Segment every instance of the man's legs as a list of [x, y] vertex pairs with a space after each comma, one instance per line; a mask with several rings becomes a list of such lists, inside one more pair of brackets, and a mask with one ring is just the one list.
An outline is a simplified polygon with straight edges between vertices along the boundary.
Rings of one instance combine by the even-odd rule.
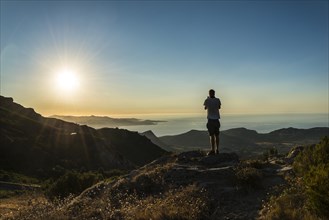
[[211, 148], [211, 152], [218, 154], [219, 152], [219, 134], [214, 134], [216, 135], [210, 135], [210, 142]]
[[[217, 134], [215, 135], [216, 141], [216, 151], [215, 151], [217, 155], [219, 152], [219, 134]], [[215, 147], [212, 148], [215, 149]]]
[[217, 140], [215, 135], [210, 135], [211, 152], [212, 150], [215, 154], [215, 143]]
[[219, 120], [208, 120], [207, 126], [210, 138], [211, 152], [210, 150], [209, 154], [217, 153], [218, 155], [219, 145], [219, 131], [220, 125]]

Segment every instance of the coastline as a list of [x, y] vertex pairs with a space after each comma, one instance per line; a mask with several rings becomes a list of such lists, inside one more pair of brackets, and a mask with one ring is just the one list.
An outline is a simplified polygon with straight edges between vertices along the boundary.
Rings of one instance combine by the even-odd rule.
[[[314, 114], [282, 114], [260, 115], [228, 115], [222, 114], [221, 121], [221, 130], [225, 130], [243, 127], [248, 129], [257, 131], [259, 133], [267, 133], [279, 129], [293, 127], [293, 128], [306, 129], [317, 127], [329, 127], [329, 115], [324, 113], [316, 113]], [[165, 120], [166, 122], [155, 124], [157, 125], [137, 126], [118, 126], [121, 128], [133, 131], [142, 132], [152, 130], [156, 136], [175, 135], [190, 131], [191, 130], [206, 130], [206, 119], [204, 115], [193, 115], [195, 116], [188, 115], [185, 117], [182, 115], [175, 115], [160, 117], [162, 116], [156, 115], [158, 116], [147, 118], [153, 120]]]

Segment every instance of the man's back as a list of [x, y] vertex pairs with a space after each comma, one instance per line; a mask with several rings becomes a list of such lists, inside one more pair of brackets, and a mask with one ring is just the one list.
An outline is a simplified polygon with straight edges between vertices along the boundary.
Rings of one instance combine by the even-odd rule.
[[221, 102], [219, 98], [214, 97], [212, 98], [209, 97], [205, 100], [204, 105], [207, 110], [207, 118], [210, 119], [220, 119], [220, 115], [219, 110], [221, 106]]

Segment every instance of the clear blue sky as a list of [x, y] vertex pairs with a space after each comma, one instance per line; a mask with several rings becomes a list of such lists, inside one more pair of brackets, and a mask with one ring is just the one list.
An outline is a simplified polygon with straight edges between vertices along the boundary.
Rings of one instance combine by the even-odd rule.
[[[328, 1], [122, 1], [1, 1], [1, 95], [13, 97], [16, 101], [26, 106], [32, 107], [44, 115], [63, 114], [95, 115], [169, 113], [203, 113], [202, 105], [209, 89], [213, 88], [222, 101], [223, 113], [269, 114], [274, 113], [325, 113], [329, 112], [328, 65]], [[58, 78], [65, 68], [73, 72], [75, 83], [62, 86]]]

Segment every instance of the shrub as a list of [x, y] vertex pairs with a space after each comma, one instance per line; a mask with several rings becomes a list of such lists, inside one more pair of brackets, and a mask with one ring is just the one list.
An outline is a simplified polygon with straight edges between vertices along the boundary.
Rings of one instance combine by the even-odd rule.
[[321, 216], [329, 216], [329, 138], [325, 137], [320, 143], [315, 146], [310, 146], [304, 149], [304, 151], [297, 156], [293, 165], [297, 175], [301, 177], [305, 186], [305, 192], [307, 196], [307, 200], [310, 207], [312, 209]]
[[61, 199], [66, 197], [72, 194], [76, 195], [80, 193], [87, 188], [98, 182], [103, 179], [103, 176], [98, 173], [88, 172], [84, 173], [80, 173], [75, 171], [67, 171], [64, 175], [60, 177], [53, 183], [49, 183], [46, 187], [45, 194], [49, 199], [53, 200], [57, 198]]
[[236, 170], [235, 174], [238, 186], [243, 187], [249, 189], [256, 189], [261, 188], [262, 174], [258, 169], [251, 167], [241, 167]]
[[306, 199], [304, 194], [300, 188], [294, 186], [285, 190], [278, 196], [272, 196], [261, 212], [261, 219], [272, 220], [290, 219], [307, 220], [318, 220], [317, 216], [312, 213], [306, 208], [305, 203]]
[[261, 160], [249, 159], [251, 160], [247, 160], [244, 162], [246, 165], [246, 166], [258, 169], [261, 169], [265, 167], [266, 164], [267, 163]]
[[30, 184], [37, 184], [41, 182], [37, 179], [33, 177], [28, 176], [21, 174], [9, 171], [1, 170], [0, 171], [0, 181], [11, 182], [17, 183]]
[[278, 149], [277, 151], [276, 147], [273, 147], [269, 149], [269, 155], [272, 156], [278, 156]]
[[273, 147], [269, 149], [264, 152], [263, 151], [262, 159], [264, 160], [268, 160], [269, 158], [276, 157], [280, 154], [278, 154], [278, 149], [277, 151], [276, 147]]
[[278, 219], [290, 219], [309, 220], [326, 219], [329, 214], [328, 207], [329, 209], [329, 140], [326, 136], [319, 144], [306, 147], [296, 157], [293, 166], [296, 176], [290, 180], [290, 185], [277, 196], [272, 196], [261, 212], [261, 219], [270, 219], [274, 220]]

